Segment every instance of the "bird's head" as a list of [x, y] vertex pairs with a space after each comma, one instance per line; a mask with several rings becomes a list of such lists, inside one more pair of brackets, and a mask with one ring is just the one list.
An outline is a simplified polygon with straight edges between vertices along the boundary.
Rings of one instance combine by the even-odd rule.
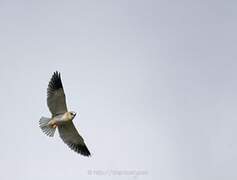
[[76, 117], [76, 112], [72, 111], [68, 112], [70, 113], [71, 119], [74, 119], [75, 115]]

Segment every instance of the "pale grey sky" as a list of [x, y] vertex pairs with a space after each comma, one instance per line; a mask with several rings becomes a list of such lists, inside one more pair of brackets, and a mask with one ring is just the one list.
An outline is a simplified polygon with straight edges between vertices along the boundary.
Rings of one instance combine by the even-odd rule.
[[[236, 50], [237, 44], [236, 1], [174, 1], [128, 0], [112, 1], [105, 0], [99, 1], [12, 1], [0, 0], [0, 81], [2, 86], [0, 98], [1, 116], [0, 137], [1, 146], [0, 153], [0, 179], [22, 180], [77, 179], [128, 179], [197, 180], [235, 180], [237, 176], [236, 168], [237, 164], [237, 109], [237, 55]], [[82, 157], [69, 149], [57, 135], [52, 139], [45, 136], [38, 127], [38, 122], [41, 116], [50, 116], [46, 103], [46, 89], [50, 78], [55, 69], [61, 72], [69, 109], [80, 113], [74, 121], [83, 136], [92, 154], [90, 158]], [[124, 171], [147, 172], [143, 175], [111, 175], [112, 171], [120, 172]], [[87, 174], [90, 170], [105, 174]]]

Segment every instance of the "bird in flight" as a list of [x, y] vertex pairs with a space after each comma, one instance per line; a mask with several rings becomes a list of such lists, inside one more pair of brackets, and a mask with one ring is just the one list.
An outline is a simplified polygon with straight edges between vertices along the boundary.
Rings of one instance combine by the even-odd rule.
[[90, 153], [82, 137], [78, 132], [74, 125], [72, 120], [75, 118], [76, 114], [75, 112], [67, 110], [66, 99], [61, 79], [60, 73], [56, 71], [53, 74], [48, 85], [47, 92], [47, 104], [52, 116], [51, 118], [43, 117], [40, 118], [39, 125], [40, 127], [45, 134], [51, 137], [53, 137], [56, 129], [58, 129], [59, 134], [61, 138], [71, 149], [80, 154], [86, 156], [90, 156]]

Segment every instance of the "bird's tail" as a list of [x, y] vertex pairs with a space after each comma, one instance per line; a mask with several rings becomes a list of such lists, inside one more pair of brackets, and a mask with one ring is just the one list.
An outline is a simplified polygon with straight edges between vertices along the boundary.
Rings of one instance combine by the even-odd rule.
[[55, 128], [48, 124], [51, 119], [52, 118], [42, 117], [41, 118], [39, 122], [39, 125], [43, 132], [48, 136], [53, 137], [55, 132], [56, 128]]

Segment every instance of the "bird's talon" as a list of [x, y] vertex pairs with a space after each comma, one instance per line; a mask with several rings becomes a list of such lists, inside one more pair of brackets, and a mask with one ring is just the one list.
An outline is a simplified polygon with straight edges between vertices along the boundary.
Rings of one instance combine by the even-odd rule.
[[53, 128], [56, 128], [58, 126], [55, 124], [54, 123]]

